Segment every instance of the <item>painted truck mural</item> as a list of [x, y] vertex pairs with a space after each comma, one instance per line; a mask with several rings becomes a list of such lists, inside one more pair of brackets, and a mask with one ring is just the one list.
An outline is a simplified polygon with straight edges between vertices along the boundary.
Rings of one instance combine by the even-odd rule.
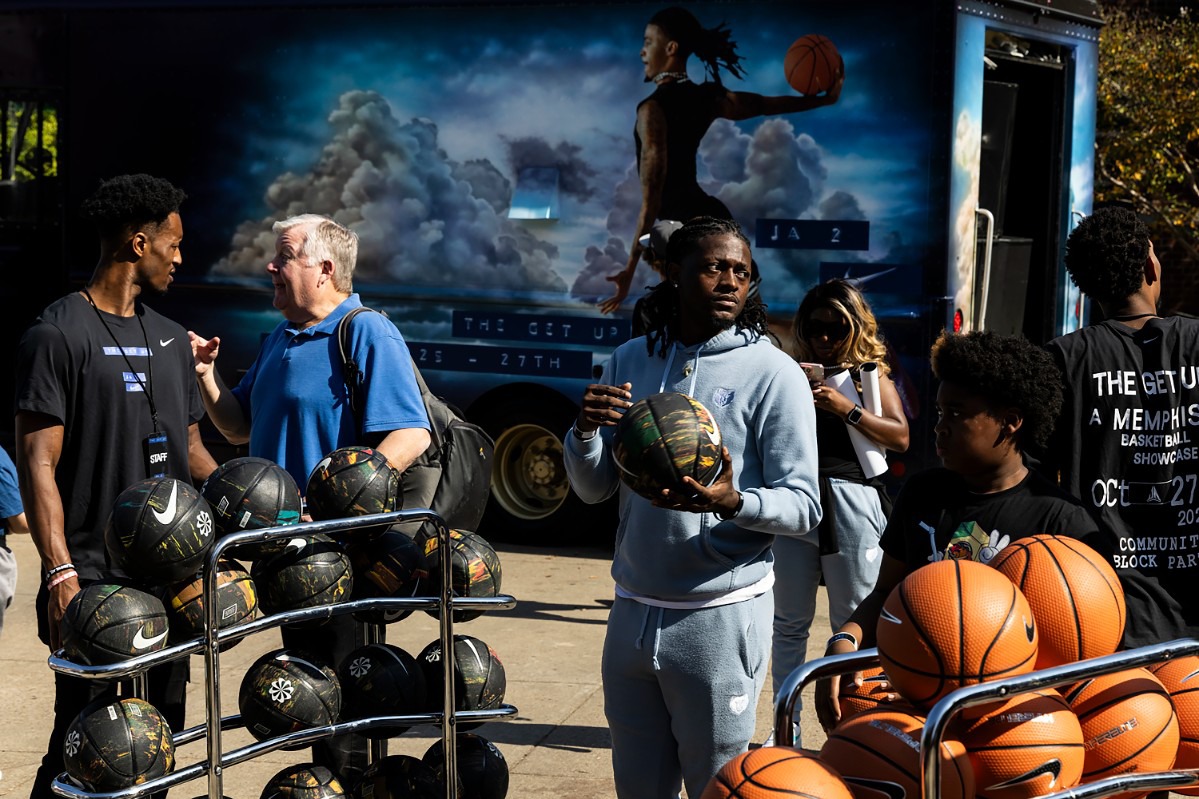
[[[225, 379], [234, 381], [280, 316], [270, 305], [265, 267], [275, 248], [271, 223], [298, 212], [324, 213], [356, 229], [361, 241], [355, 289], [398, 324], [431, 385], [498, 438], [494, 500], [484, 527], [550, 541], [598, 518], [569, 494], [558, 441], [576, 413], [576, 402], [614, 347], [629, 337], [632, 303], [658, 277], [642, 263], [618, 312], [599, 312], [629, 256], [642, 197], [633, 132], [638, 104], [653, 91], [640, 53], [646, 22], [663, 4], [639, 3], [231, 4], [42, 4], [0, 13], [0, 97], [9, 121], [37, 105], [19, 135], [7, 133], [0, 154], [20, 149], [33, 130], [45, 154], [38, 169], [0, 188], [5, 264], [32, 262], [34, 229], [59, 237], [63, 275], [85, 280], [94, 259], [93, 244], [73, 213], [100, 178], [139, 170], [165, 176], [187, 190], [183, 274], [156, 307], [204, 335], [221, 335]], [[819, 280], [847, 275], [866, 288], [889, 339], [913, 431], [913, 451], [891, 463], [895, 477], [931, 461], [931, 423], [921, 399], [930, 395], [927, 348], [942, 326], [1020, 330], [1039, 341], [1079, 325], [1082, 307], [1065, 280], [1059, 256], [1074, 213], [1089, 212], [1098, 16], [1093, 2], [864, 1], [696, 3], [686, 6], [707, 28], [725, 24], [743, 57], [744, 78], [721, 73], [728, 90], [795, 97], [783, 71], [791, 42], [808, 33], [828, 36], [845, 62], [845, 87], [835, 104], [798, 113], [716, 120], [698, 143], [695, 180], [739, 221], [751, 239], [775, 329], [784, 347], [799, 298]], [[128, 124], [108, 125], [114, 103], [129, 107]], [[687, 76], [696, 83], [712, 79], [694, 57]]]

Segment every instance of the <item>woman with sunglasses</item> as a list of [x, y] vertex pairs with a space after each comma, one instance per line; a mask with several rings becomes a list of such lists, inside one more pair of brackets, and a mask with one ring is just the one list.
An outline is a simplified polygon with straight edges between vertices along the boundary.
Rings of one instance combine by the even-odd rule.
[[[775, 696], [787, 675], [805, 661], [809, 631], [815, 612], [817, 590], [822, 573], [827, 589], [831, 627], [837, 630], [874, 587], [882, 557], [879, 544], [890, 502], [880, 481], [866, 477], [849, 436], [850, 426], [883, 449], [902, 453], [909, 445], [909, 429], [898, 392], [889, 375], [885, 348], [875, 317], [860, 290], [849, 280], [833, 279], [811, 289], [799, 305], [793, 325], [795, 353], [808, 372], [816, 408], [820, 487], [823, 518], [816, 536], [798, 538], [776, 537], [773, 548], [777, 573], [772, 672]], [[855, 385], [860, 386], [860, 368], [867, 363], [877, 364], [881, 414], [870, 413], [825, 382], [826, 377], [848, 370]]]

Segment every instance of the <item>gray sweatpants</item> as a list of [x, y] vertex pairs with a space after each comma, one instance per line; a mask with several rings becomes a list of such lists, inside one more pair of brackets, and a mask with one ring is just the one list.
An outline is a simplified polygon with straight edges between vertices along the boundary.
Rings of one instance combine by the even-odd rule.
[[0, 631], [2, 633], [5, 613], [15, 596], [17, 582], [17, 563], [14, 554], [7, 548], [0, 544]]
[[[776, 703], [779, 688], [789, 674], [805, 662], [810, 628], [815, 616], [818, 586], [822, 572], [826, 584], [831, 628], [836, 631], [874, 588], [883, 556], [879, 543], [886, 521], [876, 488], [834, 478], [829, 480], [829, 500], [837, 506], [826, 518], [835, 518], [839, 526], [834, 532], [840, 552], [822, 556], [814, 535], [801, 538], [776, 537], [773, 546], [776, 579], [773, 653], [772, 658], [773, 692]], [[797, 701], [795, 721], [800, 707]]]
[[765, 682], [772, 630], [773, 592], [735, 604], [699, 610], [663, 609], [616, 597], [608, 622], [602, 669], [605, 709], [612, 736], [612, 752], [616, 791], [618, 799], [676, 799], [684, 782], [689, 796], [698, 798], [714, 774], [731, 758], [746, 751], [755, 729], [757, 700]]

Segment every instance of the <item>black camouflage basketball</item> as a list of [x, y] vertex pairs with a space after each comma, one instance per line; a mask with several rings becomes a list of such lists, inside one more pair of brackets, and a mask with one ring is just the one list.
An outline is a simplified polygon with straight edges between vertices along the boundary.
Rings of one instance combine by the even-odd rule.
[[63, 655], [72, 662], [87, 665], [111, 664], [160, 650], [167, 646], [169, 630], [168, 615], [162, 601], [153, 595], [130, 586], [107, 583], [94, 583], [83, 588], [72, 598], [65, 611], [61, 624]]
[[105, 700], [88, 705], [69, 725], [63, 742], [63, 756], [66, 773], [90, 792], [106, 792], [124, 789], [170, 773], [174, 765], [173, 740], [169, 726], [154, 707], [141, 699], [127, 698], [115, 701]]
[[354, 791], [354, 799], [441, 799], [445, 794], [442, 781], [431, 767], [418, 758], [407, 755], [389, 755], [369, 765]]
[[154, 585], [162, 585], [189, 577], [202, 567], [203, 560], [214, 540], [213, 518], [208, 503], [190, 484], [170, 477], [160, 477], [139, 481], [121, 492], [114, 503], [105, 531], [105, 543], [111, 560], [130, 576]]
[[353, 587], [352, 567], [348, 556], [340, 544], [323, 535], [288, 539], [282, 552], [254, 562], [251, 573], [257, 592], [262, 611], [268, 615], [288, 610], [339, 604], [350, 597]]
[[[458, 734], [455, 742], [459, 782], [458, 799], [505, 799], [509, 786], [509, 770], [505, 759], [497, 747], [485, 738], [471, 733]], [[434, 770], [440, 783], [444, 786], [444, 751], [442, 741], [438, 740], [427, 751], [421, 759]]]
[[[412, 538], [392, 526], [380, 535], [372, 538], [362, 537], [350, 541], [347, 548], [352, 563], [354, 578], [353, 599], [386, 597], [405, 598], [420, 596], [428, 573], [424, 555], [420, 547]], [[409, 609], [355, 612], [356, 619], [385, 625], [405, 618], [413, 612]]]
[[613, 456], [620, 478], [631, 490], [651, 500], [660, 496], [663, 488], [691, 493], [683, 479], [689, 476], [703, 486], [708, 486], [717, 478], [722, 465], [722, 442], [720, 430], [708, 410], [698, 401], [686, 395], [667, 392], [644, 397], [627, 409], [618, 422], [613, 439]]
[[[348, 654], [341, 664], [338, 674], [343, 693], [343, 720], [349, 720], [384, 715], [408, 715], [428, 712], [424, 671], [413, 656], [398, 647], [384, 643], [376, 643], [357, 648]], [[388, 738], [403, 734], [409, 726], [375, 727], [363, 733], [369, 737]]]
[[349, 796], [342, 787], [339, 781], [328, 768], [312, 763], [307, 763], [285, 767], [277, 772], [264, 787], [259, 799], [336, 799]]
[[[217, 628], [222, 629], [254, 619], [258, 606], [257, 593], [253, 580], [243, 567], [234, 560], [221, 558], [218, 565], [216, 594]], [[200, 574], [191, 579], [172, 584], [166, 591], [164, 603], [170, 618], [170, 642], [177, 643], [201, 637], [204, 632], [203, 580]], [[220, 647], [224, 650], [238, 643], [242, 639], [234, 639]]]
[[[503, 664], [494, 651], [483, 641], [472, 636], [454, 635], [455, 671], [455, 704], [457, 710], [490, 710], [500, 707], [503, 703], [506, 690], [506, 676]], [[426, 646], [417, 657], [425, 674], [429, 711], [440, 711], [443, 706], [444, 685], [441, 640], [435, 640]], [[479, 726], [484, 722], [459, 722], [458, 729], [471, 729]]]
[[338, 722], [341, 705], [341, 689], [334, 670], [318, 658], [298, 650], [282, 649], [263, 654], [247, 671], [240, 686], [239, 707], [246, 729], [259, 741], [307, 728], [332, 724]]
[[[236, 532], [296, 524], [300, 522], [302, 504], [299, 490], [292, 476], [282, 467], [264, 458], [240, 457], [225, 462], [204, 481], [200, 491], [211, 507], [218, 538]], [[239, 555], [249, 558], [256, 558], [280, 549], [283, 544], [277, 540], [261, 544], [248, 545], [239, 549]]]
[[[487, 540], [474, 532], [451, 530], [450, 534], [452, 542], [451, 581], [453, 595], [459, 597], [485, 598], [497, 596], [500, 592], [502, 573], [499, 556]], [[416, 540], [423, 550], [429, 576], [423, 591], [427, 594], [441, 596], [441, 568], [439, 542], [436, 531], [422, 531], [416, 535]], [[454, 622], [464, 622], [483, 616], [484, 610], [455, 610], [453, 616]], [[439, 617], [439, 610], [428, 610], [429, 615]]]
[[[305, 493], [308, 512], [314, 520], [327, 520], [391, 512], [402, 508], [401, 475], [390, 464], [383, 454], [369, 447], [349, 446], [334, 451], [319, 462], [310, 474]], [[345, 537], [355, 539], [382, 532], [386, 528], [373, 527], [348, 533]]]

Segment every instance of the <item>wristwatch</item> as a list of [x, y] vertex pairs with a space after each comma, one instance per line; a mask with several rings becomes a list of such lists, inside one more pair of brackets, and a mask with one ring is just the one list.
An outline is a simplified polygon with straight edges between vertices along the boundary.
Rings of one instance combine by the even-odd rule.
[[736, 505], [733, 510], [727, 513], [717, 511], [715, 515], [722, 521], [727, 521], [735, 519], [740, 513], [744, 505], [744, 495], [740, 492], [738, 492], [738, 500]]
[[848, 411], [845, 417], [845, 420], [848, 425], [855, 426], [859, 423], [863, 415], [863, 410], [860, 405], [856, 405]]

